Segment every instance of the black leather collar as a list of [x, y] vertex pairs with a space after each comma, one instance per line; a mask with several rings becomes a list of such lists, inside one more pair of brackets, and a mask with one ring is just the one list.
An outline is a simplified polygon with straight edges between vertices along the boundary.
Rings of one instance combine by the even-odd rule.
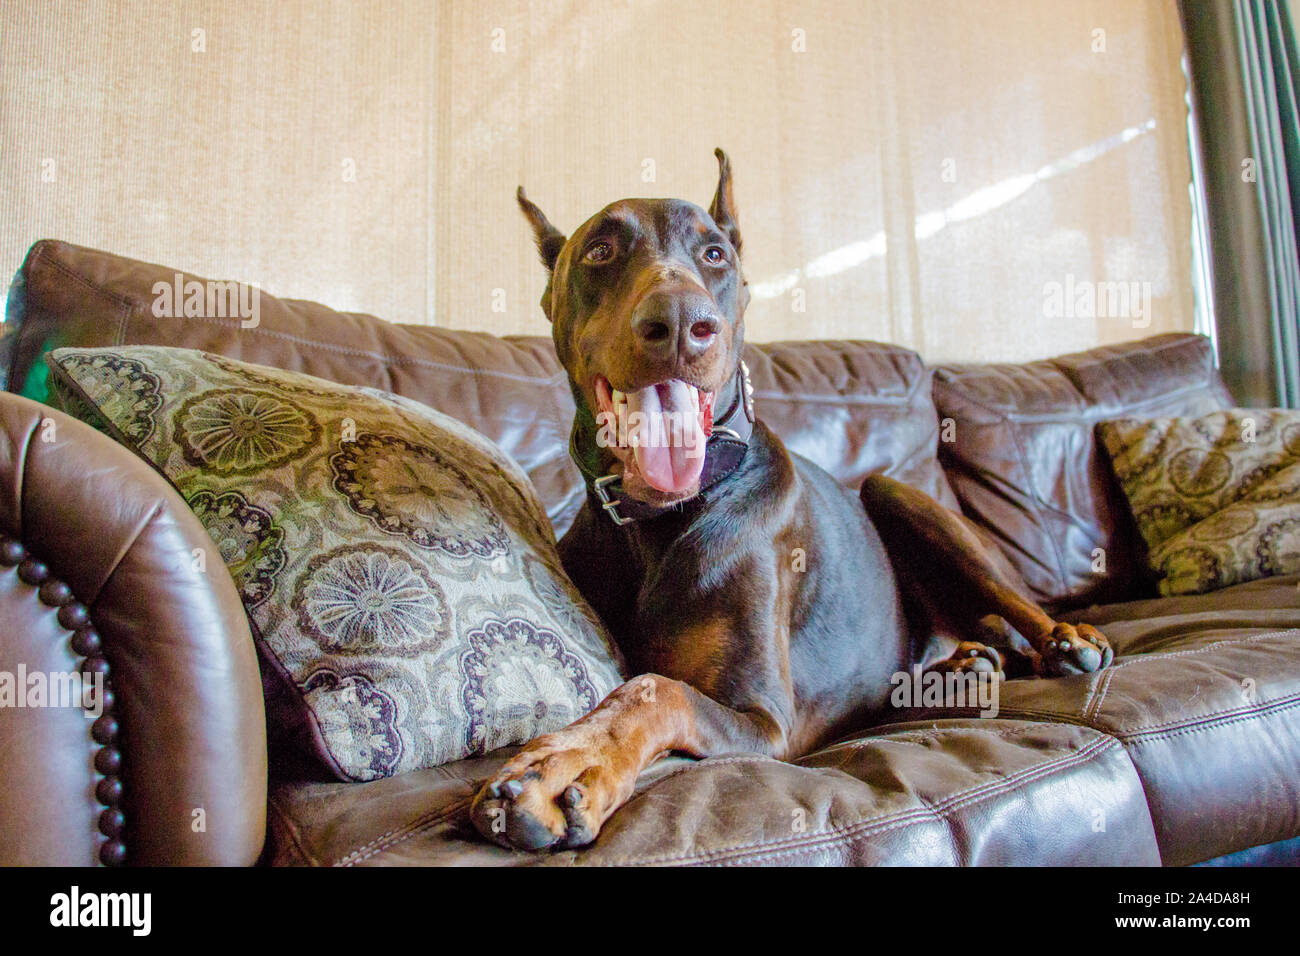
[[[737, 371], [737, 386], [735, 401], [722, 417], [714, 422], [712, 432], [706, 444], [705, 461], [701, 472], [699, 494], [701, 495], [737, 470], [744, 458], [754, 426], [753, 391], [746, 365], [742, 360]], [[577, 453], [576, 442], [578, 431], [576, 423], [570, 441], [570, 454], [582, 473], [589, 492], [615, 524], [621, 526], [635, 521], [650, 519], [677, 509], [678, 505], [656, 506], [625, 496], [621, 486], [621, 476], [612, 474], [602, 476], [594, 474], [584, 465], [582, 456]]]

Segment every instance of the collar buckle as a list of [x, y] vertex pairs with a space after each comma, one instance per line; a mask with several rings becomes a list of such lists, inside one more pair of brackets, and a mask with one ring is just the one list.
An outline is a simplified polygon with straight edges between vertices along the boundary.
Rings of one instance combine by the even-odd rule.
[[620, 499], [610, 494], [608, 486], [619, 480], [620, 476], [611, 474], [596, 479], [593, 484], [594, 491], [601, 502], [602, 507], [617, 526], [621, 526], [632, 523], [634, 519], [620, 515], [617, 509], [620, 503]]

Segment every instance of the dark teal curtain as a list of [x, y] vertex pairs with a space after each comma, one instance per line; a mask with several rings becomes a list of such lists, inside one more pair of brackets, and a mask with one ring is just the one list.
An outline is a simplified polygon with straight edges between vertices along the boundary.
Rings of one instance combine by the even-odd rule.
[[1258, 158], [1258, 187], [1263, 227], [1267, 281], [1273, 308], [1269, 318], [1278, 399], [1288, 407], [1300, 407], [1300, 254], [1297, 241], [1300, 207], [1300, 111], [1297, 100], [1300, 71], [1293, 26], [1286, 0], [1234, 0], [1240, 54], [1243, 62], [1248, 119]]
[[1226, 381], [1240, 405], [1300, 407], [1300, 192], [1300, 64], [1289, 6], [1282, 0], [1180, 0], [1191, 86], [1207, 210], [1214, 311], [1221, 367]]

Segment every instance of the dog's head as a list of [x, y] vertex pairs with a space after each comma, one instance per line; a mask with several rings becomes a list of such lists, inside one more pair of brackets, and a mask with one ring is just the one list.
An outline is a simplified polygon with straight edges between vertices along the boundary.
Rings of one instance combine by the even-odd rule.
[[596, 457], [598, 473], [621, 473], [623, 493], [653, 505], [669, 505], [697, 495], [706, 440], [715, 408], [720, 414], [737, 399], [736, 375], [743, 344], [743, 314], [750, 296], [741, 272], [740, 243], [728, 156], [718, 149], [719, 183], [708, 211], [683, 200], [625, 199], [605, 207], [566, 239], [519, 188], [518, 201], [533, 228], [541, 258], [551, 277], [540, 304], [551, 323], [557, 353], [570, 378], [578, 408], [579, 441]]

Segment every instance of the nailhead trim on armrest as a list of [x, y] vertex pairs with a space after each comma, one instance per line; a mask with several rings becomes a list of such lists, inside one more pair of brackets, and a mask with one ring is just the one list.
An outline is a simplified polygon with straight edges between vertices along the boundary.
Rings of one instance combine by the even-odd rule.
[[56, 609], [59, 625], [71, 632], [70, 648], [81, 658], [77, 669], [84, 675], [102, 674], [104, 681], [102, 712], [90, 727], [91, 737], [99, 746], [94, 758], [95, 770], [102, 775], [95, 788], [96, 798], [104, 808], [98, 818], [98, 831], [107, 839], [100, 845], [99, 860], [104, 866], [119, 866], [125, 863], [127, 854], [125, 842], [126, 821], [121, 805], [123, 790], [121, 779], [122, 756], [118, 743], [120, 729], [114, 710], [115, 698], [111, 688], [109, 663], [102, 653], [102, 642], [85, 605], [77, 601], [70, 587], [50, 574], [48, 565], [31, 555], [20, 541], [0, 535], [0, 567], [14, 568], [19, 580], [38, 590], [38, 599], [48, 607]]

